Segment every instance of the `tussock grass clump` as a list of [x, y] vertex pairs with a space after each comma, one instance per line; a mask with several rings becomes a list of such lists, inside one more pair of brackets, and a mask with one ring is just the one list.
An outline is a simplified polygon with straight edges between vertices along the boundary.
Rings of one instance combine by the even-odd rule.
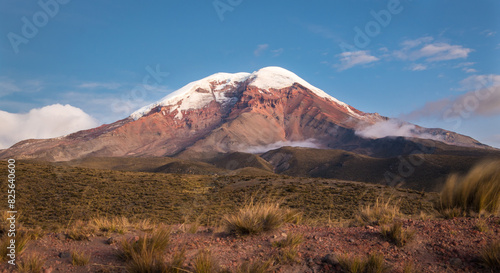
[[131, 225], [131, 224], [128, 219], [128, 218], [121, 216], [123, 217], [114, 217], [110, 218], [104, 217], [98, 217], [92, 218], [89, 222], [90, 225], [99, 231], [107, 233], [116, 233], [123, 234], [128, 231], [128, 229]]
[[163, 256], [170, 242], [170, 230], [163, 228], [154, 231], [150, 234], [143, 235], [136, 241], [128, 241], [126, 240], [122, 241], [121, 248], [119, 256], [128, 262], [127, 268], [128, 272], [165, 272], [169, 269], [163, 258]]
[[272, 244], [274, 247], [283, 248], [297, 248], [304, 240], [303, 236], [302, 234], [294, 233], [289, 233], [285, 239], [278, 241], [272, 243]]
[[373, 253], [364, 259], [359, 257], [345, 254], [339, 257], [339, 262], [344, 271], [351, 273], [382, 273], [389, 272], [390, 268], [385, 262], [383, 254], [379, 253]]
[[303, 243], [304, 239], [302, 234], [294, 233], [288, 233], [285, 239], [279, 241], [273, 242], [272, 246], [280, 248], [279, 256], [277, 258], [278, 263], [291, 263], [296, 262], [298, 253], [299, 246]]
[[361, 210], [358, 216], [357, 214], [354, 219], [351, 223], [352, 226], [375, 225], [381, 225], [389, 223], [401, 215], [399, 206], [390, 204], [390, 201], [384, 202], [386, 203], [380, 202], [378, 198], [375, 203], [376, 204], [364, 206]]
[[264, 273], [271, 272], [272, 263], [272, 259], [267, 261], [261, 261], [245, 262], [239, 266], [236, 270], [236, 273]]
[[415, 231], [407, 229], [403, 229], [402, 224], [401, 222], [396, 222], [394, 223], [388, 227], [382, 227], [381, 232], [384, 237], [388, 240], [392, 242], [399, 247], [402, 247], [412, 241], [415, 235]]
[[[22, 254], [25, 250], [28, 243], [31, 239], [30, 235], [27, 232], [23, 231], [19, 231], [16, 233], [15, 244], [15, 252], [16, 256]], [[10, 250], [6, 248], [9, 247], [10, 243], [11, 237], [8, 237], [8, 234], [4, 234], [4, 235], [0, 237], [0, 261], [4, 261], [6, 260]]]
[[487, 221], [483, 218], [479, 218], [481, 219], [478, 219], [474, 226], [475, 229], [480, 232], [486, 232], [490, 229], [489, 228]]
[[447, 180], [440, 194], [439, 208], [442, 212], [448, 209], [458, 209], [468, 213], [480, 213], [487, 212], [498, 216], [500, 212], [500, 161], [490, 161], [488, 162], [483, 162], [473, 167], [467, 174], [462, 176], [455, 174], [450, 176]]
[[167, 248], [170, 242], [170, 230], [164, 228], [160, 228], [149, 234], [140, 237], [137, 241], [133, 242], [126, 240], [122, 240], [122, 248], [119, 254], [125, 261], [132, 260], [133, 256], [138, 254], [146, 250], [150, 251], [152, 254], [156, 254], [163, 255]]
[[206, 250], [201, 250], [196, 256], [193, 263], [194, 263], [194, 272], [197, 273], [215, 273], [220, 271], [220, 266], [216, 259], [213, 256], [210, 251]]
[[88, 264], [90, 260], [91, 256], [88, 254], [82, 251], [72, 251], [71, 256], [72, 260], [72, 264], [76, 266], [84, 266]]
[[282, 226], [290, 215], [290, 211], [285, 209], [281, 208], [279, 203], [255, 203], [252, 201], [239, 210], [237, 213], [230, 215], [226, 215], [223, 220], [227, 232], [239, 235], [259, 234], [260, 233], [275, 230]]
[[40, 254], [36, 253], [33, 253], [25, 257], [17, 264], [19, 272], [23, 272], [38, 273], [42, 272], [42, 268], [45, 262], [45, 260]]
[[77, 220], [71, 225], [66, 228], [65, 233], [66, 237], [69, 239], [73, 240], [78, 241], [88, 240], [90, 235], [94, 233], [95, 229], [91, 226], [80, 220]]
[[493, 242], [484, 248], [481, 252], [481, 259], [484, 264], [489, 268], [493, 270], [500, 270], [500, 240], [498, 240]]

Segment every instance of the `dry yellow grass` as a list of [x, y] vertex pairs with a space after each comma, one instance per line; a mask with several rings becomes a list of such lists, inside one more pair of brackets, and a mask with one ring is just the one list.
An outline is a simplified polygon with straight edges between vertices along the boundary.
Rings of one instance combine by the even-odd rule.
[[447, 180], [445, 185], [440, 194], [440, 202], [439, 206], [441, 211], [452, 210], [461, 210], [468, 213], [482, 213], [486, 212], [495, 215], [499, 215], [500, 211], [500, 161], [483, 162], [473, 167], [467, 174], [462, 176], [457, 174], [451, 175]]
[[237, 213], [230, 215], [226, 215], [223, 219], [227, 232], [241, 235], [256, 234], [274, 230], [282, 226], [290, 212], [288, 210], [281, 208], [279, 203], [255, 203], [252, 201], [240, 209]]
[[386, 202], [380, 202], [378, 198], [373, 205], [368, 205], [362, 208], [358, 215], [356, 215], [354, 219], [350, 224], [354, 226], [371, 225], [381, 225], [389, 223], [401, 215], [399, 206], [390, 204], [390, 199]]
[[29, 255], [28, 254], [25, 258], [24, 256], [21, 261], [17, 264], [19, 272], [24, 272], [37, 273], [42, 272], [42, 268], [44, 264], [45, 260], [39, 253], [33, 253]]

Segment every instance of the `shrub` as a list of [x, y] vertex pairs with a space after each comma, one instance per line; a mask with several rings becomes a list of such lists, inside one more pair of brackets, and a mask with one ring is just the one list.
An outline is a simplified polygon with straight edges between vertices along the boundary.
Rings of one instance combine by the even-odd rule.
[[[27, 245], [30, 240], [30, 236], [27, 232], [19, 231], [16, 233], [15, 246], [15, 251], [16, 255], [20, 255], [21, 254], [25, 251]], [[9, 234], [4, 234], [4, 235], [0, 237], [0, 261], [4, 261], [7, 257], [8, 252], [9, 254], [9, 249], [6, 248], [10, 245], [10, 240], [13, 239], [7, 235]]]
[[103, 217], [98, 217], [92, 218], [89, 222], [90, 226], [91, 226], [98, 230], [102, 232], [108, 233], [108, 232], [112, 233], [116, 233], [123, 234], [127, 231], [129, 226], [131, 226], [131, 224], [128, 220], [128, 218], [121, 216], [123, 217], [115, 217], [111, 218]]
[[500, 270], [500, 240], [498, 240], [493, 242], [484, 248], [481, 252], [481, 259], [484, 264], [489, 268], [493, 270]]
[[476, 230], [480, 232], [487, 232], [489, 228], [488, 229], [488, 224], [485, 219], [481, 218], [479, 219], [478, 219], [474, 227], [475, 227]]
[[88, 264], [90, 260], [90, 255], [85, 253], [81, 251], [74, 251], [71, 253], [72, 263], [73, 265], [78, 266], [84, 266]]
[[345, 254], [340, 256], [339, 259], [340, 266], [347, 272], [352, 273], [382, 273], [387, 272], [391, 269], [386, 265], [383, 254], [378, 253], [372, 253], [367, 257], [363, 259], [359, 257], [347, 255]]
[[127, 268], [129, 272], [166, 272], [167, 266], [163, 259], [163, 255], [169, 245], [170, 237], [170, 230], [161, 227], [160, 229], [156, 230], [151, 233], [140, 237], [137, 241], [133, 242], [126, 240], [122, 241], [121, 249], [118, 255], [124, 259], [124, 260], [129, 262]]
[[384, 237], [390, 241], [391, 241], [396, 245], [400, 247], [404, 246], [408, 243], [414, 238], [415, 232], [411, 230], [405, 229], [403, 229], [402, 224], [401, 222], [396, 222], [389, 227], [382, 227], [381, 232]]
[[451, 175], [447, 180], [440, 194], [440, 210], [453, 209], [460, 209], [465, 212], [469, 212], [481, 213], [486, 212], [498, 215], [500, 211], [500, 161], [490, 161], [488, 162], [483, 162], [473, 167], [467, 174], [462, 176], [455, 174]]
[[359, 215], [357, 215], [351, 225], [360, 226], [369, 224], [374, 225], [382, 225], [391, 222], [400, 215], [400, 208], [395, 205], [390, 205], [390, 201], [383, 203], [377, 199], [375, 204], [366, 206], [362, 208]]
[[22, 259], [17, 265], [18, 265], [18, 269], [20, 272], [24, 272], [37, 273], [42, 272], [42, 268], [44, 264], [45, 260], [44, 259], [41, 255], [37, 253], [33, 253]]
[[220, 267], [218, 263], [214, 257], [212, 255], [210, 251], [206, 250], [201, 250], [196, 256], [194, 262], [194, 272], [197, 273], [214, 273], [219, 271]]
[[227, 231], [230, 233], [241, 235], [255, 234], [275, 230], [283, 225], [285, 221], [285, 217], [288, 213], [288, 210], [282, 209], [278, 203], [255, 203], [251, 202], [239, 210], [236, 214], [230, 215], [226, 215], [223, 220]]

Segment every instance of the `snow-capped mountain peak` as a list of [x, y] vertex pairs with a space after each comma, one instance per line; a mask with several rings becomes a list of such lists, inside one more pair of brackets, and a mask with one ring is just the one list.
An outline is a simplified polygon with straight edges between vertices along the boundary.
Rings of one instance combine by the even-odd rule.
[[192, 82], [177, 90], [169, 94], [160, 100], [154, 103], [141, 108], [130, 115], [130, 117], [136, 120], [147, 114], [156, 107], [161, 106], [171, 106], [170, 112], [177, 110], [176, 118], [183, 118], [182, 110], [200, 109], [206, 106], [214, 100], [224, 105], [232, 104], [236, 103], [237, 98], [233, 95], [227, 94], [226, 90], [233, 90], [241, 84], [246, 82], [249, 86], [253, 86], [268, 92], [272, 89], [280, 89], [289, 87], [297, 83], [308, 89], [320, 98], [326, 99], [334, 102], [343, 107], [352, 115], [357, 115], [350, 106], [329, 95], [321, 89], [315, 87], [292, 72], [283, 68], [282, 67], [266, 67], [252, 73], [241, 72], [239, 73], [217, 73], [197, 81]]

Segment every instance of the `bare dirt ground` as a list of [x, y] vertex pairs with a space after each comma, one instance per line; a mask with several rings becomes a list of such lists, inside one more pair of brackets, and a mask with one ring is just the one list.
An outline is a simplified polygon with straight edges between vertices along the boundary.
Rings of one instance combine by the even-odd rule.
[[[390, 267], [389, 272], [403, 272], [404, 265], [413, 264], [414, 272], [494, 272], [482, 265], [478, 257], [482, 248], [492, 241], [499, 239], [500, 223], [498, 218], [486, 218], [486, 230], [479, 231], [476, 225], [480, 220], [476, 218], [456, 218], [449, 220], [440, 219], [432, 220], [403, 220], [403, 226], [412, 229], [416, 232], [415, 240], [403, 247], [398, 247], [382, 237], [379, 226], [349, 227], [314, 227], [303, 225], [287, 224], [275, 232], [252, 236], [238, 237], [222, 232], [217, 232], [210, 228], [200, 227], [195, 234], [181, 232], [178, 226], [173, 226], [169, 249], [165, 254], [165, 260], [170, 259], [173, 253], [182, 249], [186, 250], [186, 261], [184, 265], [186, 272], [194, 272], [193, 261], [198, 251], [208, 248], [222, 267], [233, 273], [239, 265], [246, 261], [267, 260], [277, 256], [280, 250], [271, 243], [281, 239], [287, 234], [298, 233], [303, 234], [304, 242], [300, 245], [296, 262], [278, 263], [272, 268], [272, 272], [343, 272], [336, 260], [339, 255], [348, 254], [363, 257], [371, 253], [382, 253], [386, 262]], [[25, 252], [21, 255], [21, 259], [31, 253], [40, 253], [45, 260], [42, 272], [126, 272], [126, 265], [116, 254], [122, 240], [133, 240], [143, 233], [139, 231], [130, 231], [125, 234], [112, 234], [108, 236], [90, 237], [89, 240], [79, 241], [68, 240], [62, 233], [50, 233], [37, 240], [30, 242]], [[75, 250], [83, 251], [91, 255], [90, 262], [84, 266], [75, 266], [71, 264], [71, 253]], [[17, 272], [14, 266], [3, 263], [0, 267], [0, 272]]]

